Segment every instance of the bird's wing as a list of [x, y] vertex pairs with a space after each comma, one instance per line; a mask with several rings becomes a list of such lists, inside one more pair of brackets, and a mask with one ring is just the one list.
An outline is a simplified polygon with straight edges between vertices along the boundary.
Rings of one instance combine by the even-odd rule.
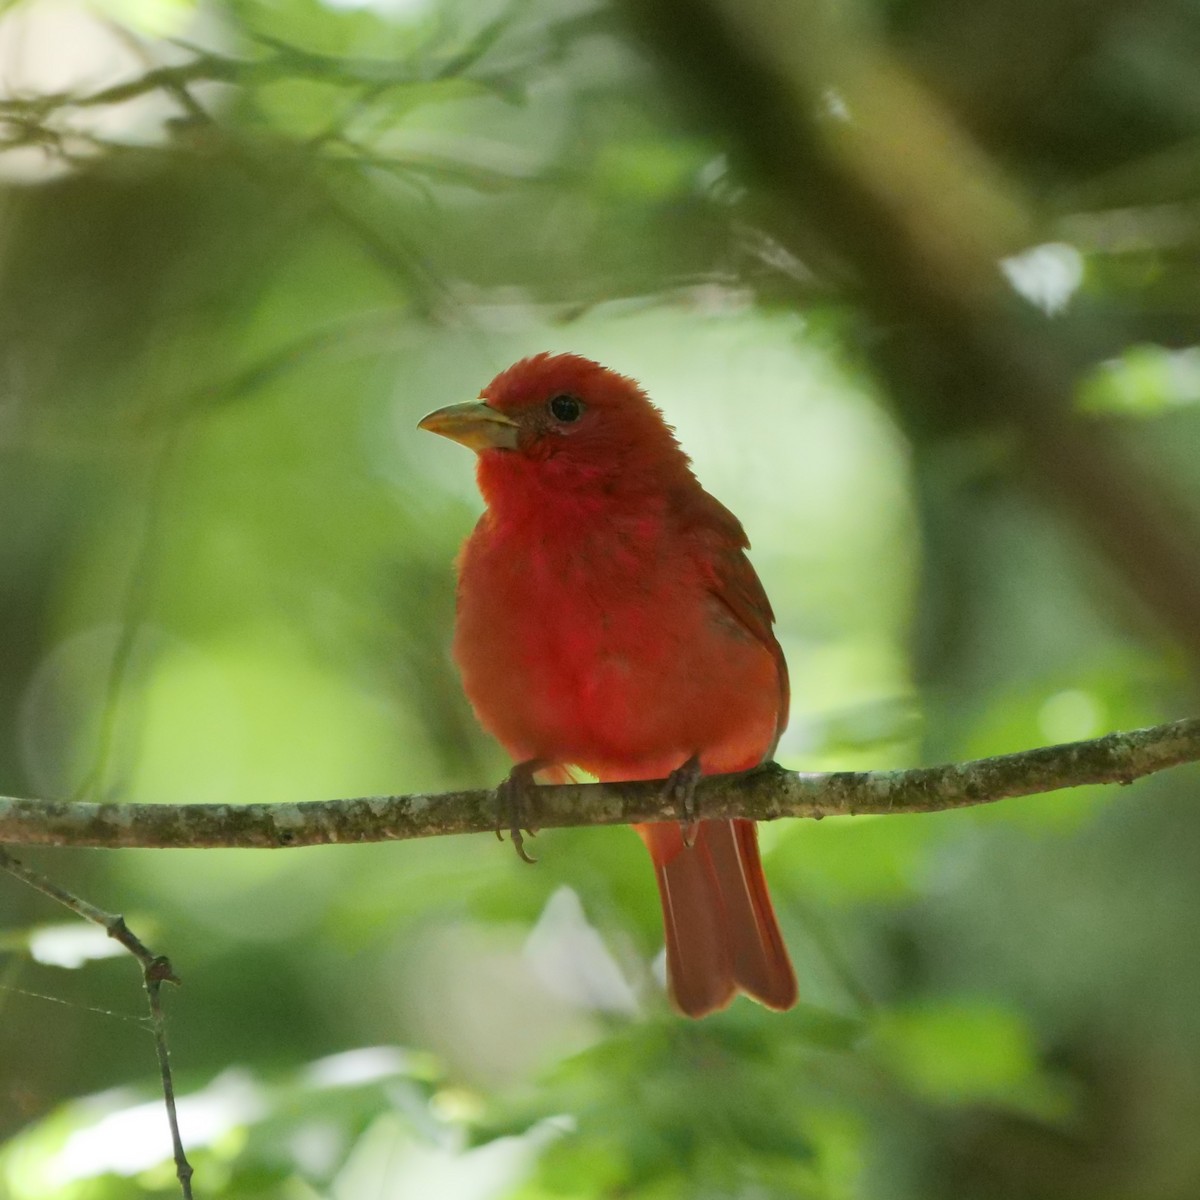
[[790, 699], [788, 670], [782, 650], [773, 632], [774, 614], [765, 590], [746, 553], [749, 541], [738, 518], [708, 493], [697, 487], [689, 490], [681, 499], [678, 511], [702, 574], [711, 592], [745, 630], [770, 651], [776, 663], [780, 696], [777, 726], [777, 738], [786, 726]]

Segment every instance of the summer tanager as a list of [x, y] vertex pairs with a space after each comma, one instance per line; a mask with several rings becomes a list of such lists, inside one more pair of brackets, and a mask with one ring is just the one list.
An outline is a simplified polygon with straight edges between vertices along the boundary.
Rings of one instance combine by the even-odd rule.
[[[786, 662], [772, 630], [774, 613], [745, 551], [749, 543], [738, 520], [700, 486], [670, 428], [637, 383], [580, 356], [540, 354], [517, 363], [493, 379], [476, 402], [439, 409], [419, 424], [477, 451], [477, 482], [488, 507], [461, 553], [454, 652], [468, 697], [480, 721], [515, 759], [514, 775], [575, 766], [605, 782], [666, 777], [694, 785], [695, 775], [746, 770], [772, 754], [788, 716], [789, 689]], [[696, 1018], [727, 1006], [739, 990], [779, 1011], [796, 1003], [796, 983], [763, 877], [754, 823], [747, 820], [701, 820], [689, 839], [677, 822], [636, 826], [654, 861], [663, 909], [670, 996], [680, 1011]]]

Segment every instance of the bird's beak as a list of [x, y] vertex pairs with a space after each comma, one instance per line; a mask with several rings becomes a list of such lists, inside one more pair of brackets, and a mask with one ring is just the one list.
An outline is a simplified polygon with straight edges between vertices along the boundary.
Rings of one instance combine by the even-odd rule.
[[468, 402], [441, 408], [419, 420], [418, 427], [458, 442], [478, 452], [496, 448], [515, 450], [518, 446], [519, 426], [515, 421], [483, 402]]

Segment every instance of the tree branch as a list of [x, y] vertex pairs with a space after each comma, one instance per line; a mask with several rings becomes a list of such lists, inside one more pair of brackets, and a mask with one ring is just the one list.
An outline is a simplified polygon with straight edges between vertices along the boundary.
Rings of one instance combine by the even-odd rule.
[[[932, 813], [1085, 785], [1127, 783], [1173, 766], [1200, 761], [1200, 717], [1154, 727], [956, 764], [891, 771], [816, 774], [789, 771], [772, 763], [742, 774], [706, 777], [697, 790], [698, 811], [705, 818], [745, 817], [757, 820], [835, 815]], [[491, 831], [497, 826], [495, 792], [482, 789], [430, 795], [382, 796], [288, 804], [206, 805], [88, 804], [0, 797], [0, 843], [105, 848], [275, 848], [407, 839]], [[538, 828], [577, 827], [681, 819], [679, 809], [665, 797], [661, 780], [640, 782], [549, 786], [535, 789], [533, 821]]]
[[150, 1012], [150, 1025], [154, 1039], [177, 1176], [184, 1200], [193, 1200], [192, 1182], [193, 1170], [186, 1156], [179, 1125], [167, 1033], [166, 1019], [161, 1000], [161, 987], [164, 982], [180, 984], [167, 956], [154, 954], [130, 929], [122, 915], [107, 912], [65, 889], [13, 857], [0, 846], [0, 868], [69, 909], [80, 917], [100, 927], [131, 954], [141, 966]]

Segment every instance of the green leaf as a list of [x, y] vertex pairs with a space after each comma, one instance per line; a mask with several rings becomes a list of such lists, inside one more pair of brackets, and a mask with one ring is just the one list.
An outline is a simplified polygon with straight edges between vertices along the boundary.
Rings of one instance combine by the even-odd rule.
[[881, 1014], [874, 1021], [869, 1043], [870, 1052], [905, 1086], [922, 1099], [945, 1105], [994, 1104], [1045, 1117], [1062, 1117], [1069, 1111], [1068, 1094], [1043, 1072], [1033, 1034], [1019, 1014], [1000, 1003], [986, 1000], [963, 999], [939, 1001], [929, 1000]]

